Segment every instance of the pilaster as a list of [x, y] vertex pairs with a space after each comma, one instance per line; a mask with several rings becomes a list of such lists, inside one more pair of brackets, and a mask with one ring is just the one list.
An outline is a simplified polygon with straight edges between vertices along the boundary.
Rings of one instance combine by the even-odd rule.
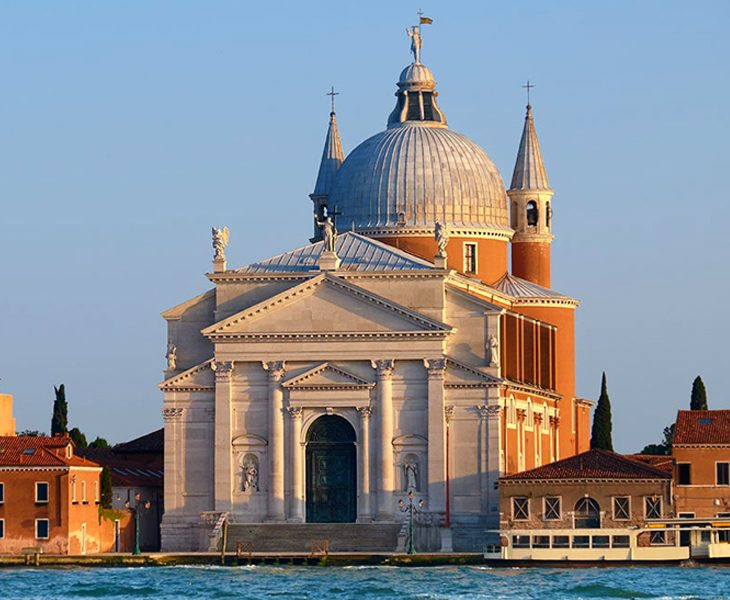
[[428, 423], [428, 511], [441, 513], [446, 511], [446, 457], [444, 387], [444, 375], [446, 362], [444, 358], [424, 359], [424, 365], [427, 369], [428, 377], [427, 389], [428, 399], [427, 417]]
[[393, 493], [394, 489], [393, 430], [392, 385], [392, 375], [394, 367], [394, 359], [372, 361], [371, 366], [377, 371], [377, 382], [378, 404], [376, 412], [377, 418], [378, 444], [379, 449], [378, 458], [377, 517], [378, 521], [394, 521]]
[[358, 522], [365, 523], [371, 522], [372, 518], [370, 506], [370, 460], [369, 425], [370, 417], [372, 410], [370, 406], [357, 408], [360, 418], [360, 434], [359, 455], [360, 461], [359, 502], [359, 509]]
[[269, 428], [268, 451], [269, 458], [268, 513], [268, 521], [283, 521], [287, 518], [285, 514], [284, 479], [284, 419], [283, 390], [281, 382], [286, 370], [284, 361], [262, 362], [263, 367], [268, 373], [269, 388], [268, 393], [268, 422]]
[[488, 521], [498, 521], [499, 509], [499, 493], [496, 487], [498, 479], [501, 475], [500, 462], [500, 438], [501, 410], [498, 404], [478, 406], [483, 434], [483, 442], [485, 450], [484, 464], [485, 468], [482, 474], [482, 507]]
[[164, 424], [164, 465], [165, 471], [168, 475], [164, 481], [164, 500], [166, 512], [173, 515], [181, 506], [182, 491], [184, 482], [180, 479], [184, 476], [181, 462], [184, 457], [185, 440], [182, 424], [184, 409], [175, 407], [167, 407], [162, 409]]
[[231, 404], [232, 390], [232, 377], [234, 366], [233, 362], [215, 361], [211, 364], [211, 368], [215, 373], [215, 400], [214, 433], [214, 503], [215, 511], [230, 512], [232, 508], [232, 451], [231, 447], [232, 435], [232, 408]]
[[291, 461], [292, 492], [290, 502], [290, 508], [288, 521], [293, 522], [304, 522], [304, 508], [305, 504], [303, 483], [304, 481], [304, 472], [303, 449], [301, 440], [302, 422], [302, 408], [288, 407], [288, 411], [290, 418], [290, 436], [289, 441]]

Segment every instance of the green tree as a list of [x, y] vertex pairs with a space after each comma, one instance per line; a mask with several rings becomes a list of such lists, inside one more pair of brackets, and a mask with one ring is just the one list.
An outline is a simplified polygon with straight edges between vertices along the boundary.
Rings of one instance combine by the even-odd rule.
[[45, 437], [46, 435], [45, 433], [38, 430], [23, 430], [21, 431], [16, 433], [17, 436], [34, 437]]
[[692, 388], [691, 395], [690, 410], [708, 410], [708, 407], [706, 391], [704, 384], [700, 376], [697, 376], [693, 383]]
[[650, 444], [646, 446], [641, 450], [640, 454], [657, 455], [665, 455], [667, 456], [672, 454], [672, 447], [675, 430], [675, 423], [663, 429], [663, 441], [658, 444]]
[[79, 430], [79, 428], [74, 427], [68, 432], [74, 444], [77, 449], [87, 449], [87, 441], [84, 433]]
[[612, 426], [610, 400], [607, 392], [606, 375], [604, 371], [602, 378], [601, 393], [595, 411], [590, 445], [592, 449], [600, 449], [613, 451], [612, 438]]
[[110, 509], [112, 505], [112, 499], [113, 495], [111, 473], [111, 468], [107, 465], [103, 467], [101, 474], [101, 481], [100, 498], [101, 506], [106, 509]]
[[65, 387], [62, 383], [57, 389], [54, 385], [55, 399], [53, 407], [53, 412], [51, 424], [51, 436], [67, 434], [67, 403], [65, 397]]
[[98, 437], [88, 444], [88, 449], [109, 449], [110, 446], [106, 439], [101, 437], [97, 436]]

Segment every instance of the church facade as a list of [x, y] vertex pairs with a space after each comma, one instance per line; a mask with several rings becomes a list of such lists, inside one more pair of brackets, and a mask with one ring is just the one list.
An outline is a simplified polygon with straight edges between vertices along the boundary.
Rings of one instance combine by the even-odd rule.
[[[164, 551], [200, 549], [201, 514], [227, 513], [230, 523], [391, 523], [406, 520], [398, 501], [424, 501], [419, 520], [439, 550], [481, 549], [485, 530], [499, 526], [498, 478], [588, 450], [590, 402], [575, 397], [574, 356], [574, 316], [577, 300], [550, 289], [551, 191], [545, 170], [529, 105], [509, 191], [487, 153], [465, 136], [451, 130], [438, 104], [433, 73], [420, 62], [420, 35], [414, 27], [415, 61], [403, 70], [397, 84], [397, 100], [386, 129], [358, 145], [345, 160], [333, 110], [314, 194], [315, 235], [307, 245], [241, 268], [229, 268], [225, 258], [228, 230], [214, 230], [213, 288], [163, 313], [168, 325], [168, 367], [163, 384], [165, 432], [165, 513], [161, 529]], [[338, 234], [337, 223], [349, 229]]]

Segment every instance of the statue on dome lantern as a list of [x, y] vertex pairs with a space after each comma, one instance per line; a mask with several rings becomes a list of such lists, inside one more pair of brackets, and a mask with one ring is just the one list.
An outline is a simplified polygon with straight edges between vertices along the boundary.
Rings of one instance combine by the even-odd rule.
[[406, 28], [406, 33], [411, 39], [411, 51], [414, 56], [414, 61], [416, 64], [420, 64], [420, 53], [422, 45], [422, 39], [419, 26], [414, 25], [412, 28], [412, 31]]

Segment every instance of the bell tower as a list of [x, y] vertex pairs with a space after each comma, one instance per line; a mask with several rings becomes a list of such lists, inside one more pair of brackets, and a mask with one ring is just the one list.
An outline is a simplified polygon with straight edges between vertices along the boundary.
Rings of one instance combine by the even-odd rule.
[[547, 288], [551, 285], [551, 269], [550, 246], [554, 236], [551, 232], [552, 209], [551, 200], [554, 193], [550, 188], [540, 150], [532, 114], [532, 107], [528, 103], [524, 126], [510, 188], [507, 192], [510, 199], [510, 218], [515, 234], [511, 242], [512, 274]]

